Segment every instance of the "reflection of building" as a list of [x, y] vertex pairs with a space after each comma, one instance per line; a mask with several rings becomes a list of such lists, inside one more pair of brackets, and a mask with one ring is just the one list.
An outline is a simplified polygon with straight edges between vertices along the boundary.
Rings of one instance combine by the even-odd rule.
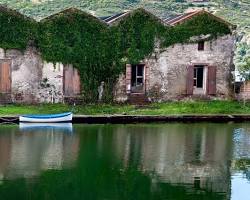
[[210, 191], [230, 194], [230, 164], [229, 162], [231, 154], [231, 135], [232, 131], [230, 125], [202, 124], [169, 124], [167, 125], [135, 126], [130, 126], [118, 128], [116, 134], [115, 142], [117, 151], [120, 155], [119, 155], [124, 161], [125, 165], [136, 164], [146, 173], [153, 174], [152, 178], [158, 177], [159, 181], [175, 184], [193, 184], [193, 186]]
[[1, 150], [2, 148], [1, 142], [5, 144], [5, 151], [1, 151], [4, 157], [0, 154], [0, 161], [1, 163], [1, 156], [5, 163], [8, 162], [8, 167], [6, 163], [2, 168], [0, 163], [0, 173], [4, 173], [4, 178], [11, 179], [21, 177], [30, 177], [38, 175], [41, 171], [51, 169], [61, 169], [64, 167], [69, 167], [73, 166], [77, 158], [78, 151], [79, 145], [79, 140], [78, 135], [66, 134], [63, 129], [59, 129], [51, 127], [45, 129], [43, 128], [39, 128], [28, 130], [24, 132], [18, 133], [18, 131], [12, 134], [4, 135], [4, 137], [0, 139]]
[[10, 133], [5, 133], [1, 132], [0, 137], [0, 185], [2, 180], [4, 177], [5, 172], [6, 174], [6, 168], [7, 170], [10, 160], [11, 144], [11, 137], [9, 137]]
[[234, 159], [239, 159], [243, 157], [244, 158], [250, 158], [250, 147], [249, 149], [250, 143], [250, 130], [248, 126], [246, 126], [242, 125], [242, 128], [235, 129], [234, 132]]

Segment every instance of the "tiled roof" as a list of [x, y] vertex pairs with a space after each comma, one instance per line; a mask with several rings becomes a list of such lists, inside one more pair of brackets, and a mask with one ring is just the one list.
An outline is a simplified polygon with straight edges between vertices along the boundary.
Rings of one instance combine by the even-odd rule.
[[170, 25], [174, 25], [186, 19], [191, 18], [191, 17], [201, 11], [199, 10], [200, 11], [195, 11], [186, 13], [173, 16], [169, 16], [171, 17], [165, 19], [164, 21], [165, 23]]
[[102, 20], [107, 23], [111, 23], [111, 22], [116, 20], [123, 16], [123, 15], [127, 13], [128, 12], [123, 12], [121, 13], [115, 14], [111, 16], [106, 17], [105, 16]]
[[174, 16], [169, 17], [164, 20], [165, 24], [169, 25], [174, 26], [178, 24], [182, 23], [187, 20], [192, 18], [193, 16], [205, 13], [211, 16], [217, 20], [229, 26], [230, 28], [235, 29], [236, 27], [236, 26], [225, 20], [207, 11], [203, 10], [205, 9], [200, 10], [202, 9], [198, 10], [182, 14]]

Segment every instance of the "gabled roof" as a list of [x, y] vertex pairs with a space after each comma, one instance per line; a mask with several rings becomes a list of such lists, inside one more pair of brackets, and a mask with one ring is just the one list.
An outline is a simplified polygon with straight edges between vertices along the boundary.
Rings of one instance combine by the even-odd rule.
[[4, 12], [7, 13], [20, 17], [21, 17], [28, 20], [35, 21], [34, 19], [25, 15], [14, 9], [8, 7], [4, 5], [1, 5], [0, 3], [0, 13]]
[[164, 21], [160, 18], [159, 18], [150, 12], [142, 8], [138, 8], [133, 10], [120, 13], [107, 17], [99, 18], [101, 19], [106, 23], [109, 25], [113, 25], [119, 22], [128, 16], [134, 14], [134, 13], [139, 11], [141, 12], [148, 13], [146, 14], [150, 15], [159, 21], [164, 24]]
[[170, 17], [165, 19], [164, 22], [169, 25], [174, 26], [183, 23], [187, 20], [191, 19], [193, 17], [204, 13], [209, 15], [222, 23], [226, 24], [228, 26], [232, 29], [235, 29], [236, 27], [236, 26], [225, 20], [219, 17], [218, 17], [211, 13], [203, 9], [202, 10], [198, 10], [182, 14]]
[[43, 22], [49, 20], [50, 20], [61, 15], [64, 15], [72, 13], [77, 13], [88, 16], [89, 17], [100, 22], [101, 23], [106, 24], [103, 22], [104, 21], [94, 16], [93, 15], [86, 12], [80, 9], [74, 7], [70, 7], [68, 8], [67, 8], [58, 12], [55, 13], [44, 18], [39, 21]]
[[196, 12], [194, 11], [192, 12], [185, 13], [183, 14], [174, 15], [167, 17], [169, 18], [164, 19], [164, 22], [170, 25], [175, 25], [175, 23], [184, 19], [187, 17], [191, 16]]

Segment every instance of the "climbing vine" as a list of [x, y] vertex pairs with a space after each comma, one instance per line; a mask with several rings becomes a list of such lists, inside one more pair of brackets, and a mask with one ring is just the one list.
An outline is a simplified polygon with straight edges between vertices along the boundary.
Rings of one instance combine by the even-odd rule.
[[10, 49], [14, 48], [24, 50], [30, 41], [35, 41], [44, 60], [51, 62], [60, 62], [66, 64], [71, 64], [79, 70], [83, 89], [83, 93], [86, 101], [93, 101], [97, 99], [97, 88], [103, 80], [105, 83], [105, 101], [111, 101], [113, 96], [113, 87], [119, 75], [123, 72], [125, 63], [137, 63], [153, 52], [156, 41], [159, 41], [162, 48], [178, 43], [187, 43], [192, 36], [209, 35], [209, 39], [232, 32], [227, 25], [222, 23], [205, 13], [194, 17], [179, 25], [172, 27], [164, 25], [162, 21], [153, 15], [142, 9], [138, 9], [128, 14], [114, 25], [110, 26], [96, 18], [77, 9], [69, 9], [45, 19], [37, 23], [13, 11], [0, 12], [0, 21], [1, 25], [0, 32], [1, 41], [0, 46], [5, 49]]
[[19, 13], [13, 10], [2, 7], [0, 7], [0, 47], [4, 49], [17, 49], [24, 50], [31, 41], [34, 41], [35, 37], [36, 24], [35, 20], [29, 19], [31, 18], [26, 17]]

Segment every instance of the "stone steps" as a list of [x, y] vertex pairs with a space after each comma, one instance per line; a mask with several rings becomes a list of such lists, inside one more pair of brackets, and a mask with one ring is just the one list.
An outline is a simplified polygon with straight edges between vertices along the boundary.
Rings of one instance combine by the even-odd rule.
[[137, 93], [134, 93], [130, 94], [128, 99], [128, 103], [135, 105], [144, 105], [149, 103], [149, 102], [145, 94]]

